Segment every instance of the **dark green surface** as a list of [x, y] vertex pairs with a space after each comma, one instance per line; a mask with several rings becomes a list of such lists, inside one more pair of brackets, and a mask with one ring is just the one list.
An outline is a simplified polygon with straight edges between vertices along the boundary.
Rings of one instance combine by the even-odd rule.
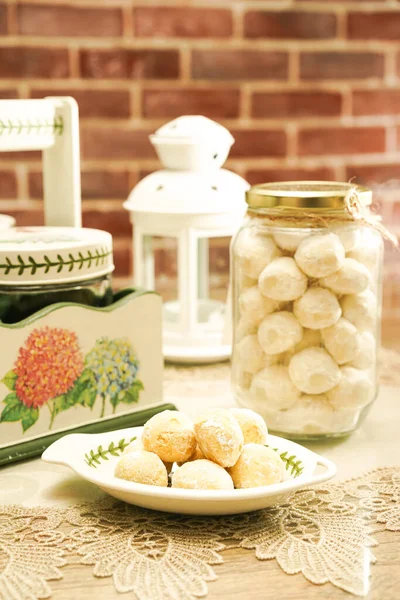
[[0, 286], [0, 321], [9, 324], [15, 324], [28, 318], [41, 310], [54, 304], [65, 303], [81, 304], [86, 306], [103, 307], [108, 306], [114, 302], [114, 298], [111, 286], [111, 280], [108, 276], [87, 280], [77, 283], [70, 283], [53, 285], [31, 286]]
[[138, 412], [119, 415], [103, 419], [99, 421], [69, 429], [66, 431], [56, 433], [52, 433], [39, 438], [19, 443], [0, 450], [0, 465], [6, 465], [21, 460], [33, 458], [41, 455], [47, 447], [65, 435], [72, 433], [100, 433], [143, 425], [154, 415], [165, 410], [177, 410], [173, 404], [165, 403], [158, 406], [149, 408]]

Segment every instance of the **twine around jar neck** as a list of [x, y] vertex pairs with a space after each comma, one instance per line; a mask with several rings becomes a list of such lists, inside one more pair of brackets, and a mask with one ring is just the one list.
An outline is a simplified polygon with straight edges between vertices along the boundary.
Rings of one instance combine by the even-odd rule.
[[382, 217], [372, 212], [369, 208], [362, 205], [358, 194], [355, 188], [351, 188], [344, 198], [344, 205], [345, 209], [352, 219], [372, 228], [379, 232], [383, 238], [388, 240], [397, 248], [399, 244], [399, 241], [396, 235], [389, 231], [382, 223]]
[[382, 216], [372, 212], [368, 206], [363, 205], [355, 187], [351, 187], [343, 199], [343, 209], [328, 209], [315, 211], [282, 206], [270, 209], [256, 209], [249, 207], [247, 212], [249, 216], [262, 219], [276, 225], [278, 221], [282, 221], [286, 224], [294, 224], [299, 225], [300, 222], [308, 227], [328, 227], [336, 223], [348, 223], [355, 222], [371, 228], [380, 233], [381, 236], [392, 243], [394, 247], [398, 248], [399, 242], [397, 236], [388, 230], [382, 223]]

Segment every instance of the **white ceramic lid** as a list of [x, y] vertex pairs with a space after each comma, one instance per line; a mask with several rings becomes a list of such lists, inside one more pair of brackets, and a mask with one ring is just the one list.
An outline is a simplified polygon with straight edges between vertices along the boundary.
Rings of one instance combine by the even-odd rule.
[[16, 221], [14, 217], [8, 215], [2, 214], [0, 214], [0, 231], [10, 228], [15, 226]]
[[150, 138], [156, 140], [161, 140], [164, 142], [179, 143], [180, 140], [184, 143], [191, 142], [195, 143], [202, 141], [219, 140], [227, 142], [232, 145], [234, 139], [230, 132], [224, 127], [218, 123], [206, 117], [199, 115], [183, 115], [161, 126]]
[[182, 171], [162, 170], [152, 173], [143, 179], [134, 187], [123, 207], [134, 213], [146, 213], [192, 215], [222, 214], [235, 214], [243, 215], [246, 209], [245, 198], [245, 192], [250, 186], [242, 177], [230, 171], [222, 169], [212, 173], [205, 173], [190, 171]]
[[114, 268], [112, 246], [112, 237], [109, 233], [94, 229], [65, 227], [17, 227], [0, 232], [0, 285], [37, 285], [55, 283], [70, 283], [95, 278], [112, 272]]

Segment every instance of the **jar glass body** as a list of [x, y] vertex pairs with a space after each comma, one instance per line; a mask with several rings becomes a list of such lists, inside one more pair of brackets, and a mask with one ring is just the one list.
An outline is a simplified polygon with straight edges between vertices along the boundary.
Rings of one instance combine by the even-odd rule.
[[110, 274], [78, 282], [58, 283], [57, 282], [39, 285], [0, 285], [0, 322], [9, 324], [16, 323], [30, 316], [36, 312], [55, 303], [66, 302], [71, 302], [88, 306], [101, 307], [110, 305], [113, 300], [113, 294]]
[[297, 213], [295, 218], [277, 216], [278, 212], [261, 209], [250, 211], [232, 244], [233, 314], [232, 384], [234, 394], [239, 405], [256, 411], [262, 415], [271, 431], [295, 439], [311, 439], [345, 436], [357, 428], [378, 394], [377, 362], [380, 336], [383, 245], [380, 234], [371, 228], [349, 220], [343, 215], [312, 226]]

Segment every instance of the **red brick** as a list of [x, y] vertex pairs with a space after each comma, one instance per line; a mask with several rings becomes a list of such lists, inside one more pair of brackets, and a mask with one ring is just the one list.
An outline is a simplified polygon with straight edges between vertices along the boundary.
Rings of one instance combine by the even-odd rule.
[[353, 114], [358, 115], [371, 115], [400, 114], [400, 90], [389, 89], [391, 90], [379, 90], [357, 91], [353, 92]]
[[113, 289], [116, 291], [123, 290], [128, 288], [132, 288], [133, 284], [132, 275], [131, 273], [130, 276], [126, 277], [120, 276], [118, 277], [114, 276], [113, 279]]
[[337, 116], [341, 114], [342, 100], [341, 94], [334, 92], [302, 91], [286, 92], [281, 91], [279, 92], [256, 92], [253, 94], [251, 112], [252, 116], [258, 118], [294, 118], [307, 117], [330, 116]]
[[[167, 277], [173, 280], [169, 284], [169, 289], [177, 290], [176, 274], [177, 276], [177, 253], [176, 248], [170, 246], [169, 241], [165, 238], [158, 238], [154, 248], [154, 268], [156, 275], [162, 276], [162, 287], [164, 287]], [[156, 282], [157, 290], [160, 286], [160, 281]]]
[[210, 273], [220, 276], [229, 273], [229, 244], [230, 240], [227, 238], [215, 238], [210, 240], [209, 249], [209, 257]]
[[[392, 267], [397, 263], [400, 268], [400, 255], [399, 250], [395, 248], [389, 243], [385, 241], [385, 257], [384, 255], [385, 262], [385, 266], [389, 267], [388, 271], [393, 270], [389, 268]], [[387, 206], [388, 210], [387, 212], [391, 215], [393, 207], [393, 204]], [[400, 302], [399, 305], [400, 307]]]
[[396, 8], [394, 11], [376, 12], [353, 12], [348, 15], [348, 36], [350, 39], [373, 40], [389, 40], [398, 41], [400, 38], [400, 14]]
[[[176, 291], [177, 255], [177, 247], [176, 240], [177, 239], [157, 236], [152, 236], [152, 249], [154, 256], [154, 270], [156, 275], [156, 289], [161, 292], [165, 289], [171, 289], [170, 282], [167, 281], [171, 275], [175, 280], [174, 287]], [[162, 283], [158, 280], [157, 275], [161, 274], [163, 275], [163, 279]], [[135, 235], [134, 227], [133, 229], [133, 235]]]
[[197, 88], [195, 89], [165, 89], [161, 90], [149, 89], [143, 91], [142, 106], [143, 104], [143, 116], [153, 118], [170, 118], [179, 116], [183, 114], [201, 114], [213, 118], [235, 118], [239, 116], [240, 89], [236, 88], [225, 88], [221, 89], [213, 88], [207, 88], [201, 89]]
[[[83, 226], [109, 231], [113, 236], [126, 238], [131, 237], [131, 226], [128, 214], [122, 207], [119, 209], [105, 209], [105, 208], [93, 210], [90, 206], [84, 205], [83, 210]], [[16, 208], [6, 213], [16, 218], [18, 226], [44, 225], [44, 221], [43, 206], [41, 202], [32, 201], [29, 207]], [[120, 244], [118, 239], [116, 245], [117, 250]], [[117, 251], [117, 260], [118, 258], [118, 250]]]
[[114, 243], [113, 252], [114, 262], [115, 266], [115, 270], [112, 277], [119, 277], [128, 276], [132, 274], [132, 245], [131, 238], [126, 239], [116, 240], [116, 243]]
[[79, 112], [80, 118], [100, 117], [109, 118], [130, 118], [130, 94], [128, 90], [80, 90], [69, 88], [59, 88], [33, 89], [30, 94], [32, 98], [41, 98], [47, 96], [72, 96], [77, 100], [79, 107]]
[[122, 171], [84, 171], [82, 174], [82, 198], [87, 199], [109, 198], [112, 199], [126, 199], [131, 190], [129, 180], [129, 173], [126, 169]]
[[305, 52], [300, 55], [300, 75], [302, 79], [312, 80], [323, 79], [361, 79], [375, 77], [382, 78], [384, 74], [384, 57], [382, 53], [374, 52], [362, 52], [356, 51], [352, 52], [331, 51], [327, 52]]
[[78, 6], [30, 4], [19, 4], [17, 8], [17, 20], [19, 33], [26, 35], [55, 36], [62, 36], [75, 37], [80, 36], [89, 37], [120, 36], [122, 32], [122, 11], [118, 8], [83, 8]]
[[333, 169], [326, 167], [309, 168], [293, 167], [281, 168], [259, 169], [251, 169], [246, 172], [245, 179], [252, 185], [271, 182], [294, 181], [331, 181], [336, 179], [335, 173]]
[[30, 172], [28, 176], [29, 196], [32, 199], [43, 199], [43, 178], [41, 172]]
[[39, 151], [20, 151], [16, 152], [0, 152], [0, 160], [3, 161], [21, 162], [30, 161], [40, 161], [42, 157], [42, 153]]
[[0, 5], [0, 35], [5, 35], [7, 32], [8, 27], [7, 26], [7, 5], [6, 5], [2, 3]]
[[0, 198], [4, 199], [17, 198], [17, 182], [16, 175], [15, 171], [7, 170], [2, 170], [0, 173]]
[[32, 202], [29, 207], [18, 207], [16, 204], [16, 208], [12, 210], [7, 210], [7, 214], [14, 217], [16, 220], [16, 225], [21, 227], [32, 226], [40, 226], [44, 225], [44, 216], [42, 203], [36, 202]]
[[235, 79], [250, 80], [257, 80], [286, 79], [288, 75], [288, 54], [285, 52], [265, 51], [259, 50], [195, 50], [192, 54], [192, 76], [194, 79], [229, 80]]
[[[97, 171], [84, 171], [81, 173], [82, 199], [125, 199], [128, 195], [130, 191], [129, 174], [127, 170], [113, 171], [95, 170]], [[42, 172], [31, 172], [28, 179], [29, 183], [29, 197], [35, 199], [43, 197]]]
[[108, 231], [108, 232], [117, 237], [128, 237], [132, 235], [132, 230], [128, 212], [122, 207], [118, 209], [102, 208], [103, 209], [97, 208], [95, 209], [90, 206], [88, 207], [84, 205], [83, 210], [83, 226], [86, 227]]
[[104, 159], [108, 160], [129, 159], [155, 158], [155, 152], [148, 138], [150, 131], [109, 128], [83, 128], [82, 133], [82, 151], [84, 159]]
[[140, 169], [138, 173], [138, 180], [139, 182], [142, 178], [143, 179], [149, 175], [154, 172], [154, 168], [153, 170], [144, 169]]
[[386, 133], [383, 127], [344, 127], [340, 128], [333, 128], [305, 129], [300, 131], [298, 142], [300, 156], [315, 155], [341, 155], [358, 154], [379, 153], [385, 151], [385, 141]]
[[225, 38], [232, 35], [232, 14], [230, 10], [226, 9], [183, 7], [166, 7], [159, 6], [155, 7], [138, 7], [134, 9], [134, 29], [136, 37], [179, 37], [200, 38], [204, 37], [219, 38]]
[[0, 99], [17, 99], [19, 98], [19, 94], [17, 90], [15, 89], [0, 89]]
[[[400, 203], [397, 203], [393, 205], [392, 218], [392, 223], [400, 224]], [[398, 278], [399, 277], [399, 273], [397, 272], [396, 274]]]
[[270, 157], [285, 156], [286, 152], [286, 134], [280, 130], [260, 130], [243, 129], [239, 130], [230, 130], [235, 140], [230, 153], [230, 157], [234, 158], [255, 157]]
[[33, 47], [7, 47], [0, 48], [0, 78], [63, 78], [68, 77], [69, 73], [68, 58], [68, 53], [66, 49]]
[[177, 50], [121, 49], [85, 49], [81, 50], [80, 62], [82, 76], [87, 78], [110, 79], [174, 79], [179, 77], [180, 67], [180, 62], [179, 53]]
[[246, 12], [244, 19], [244, 35], [248, 38], [268, 38], [291, 39], [326, 39], [335, 37], [336, 33], [336, 15], [325, 12], [314, 12], [294, 11], [296, 10], [274, 12], [270, 11], [255, 10]]
[[355, 178], [356, 182], [361, 184], [382, 183], [392, 180], [396, 180], [400, 179], [399, 171], [400, 171], [398, 163], [390, 164], [385, 163], [380, 165], [369, 165], [361, 166], [355, 165], [346, 167], [346, 181]]

